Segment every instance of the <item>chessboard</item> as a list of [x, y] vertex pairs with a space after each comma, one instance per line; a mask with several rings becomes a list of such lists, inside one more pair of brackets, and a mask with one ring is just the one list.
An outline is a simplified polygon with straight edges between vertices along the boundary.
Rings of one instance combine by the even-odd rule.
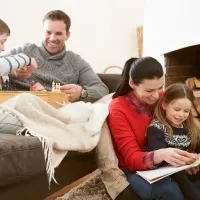
[[39, 97], [52, 106], [56, 108], [60, 108], [61, 107], [69, 102], [68, 96], [67, 94], [60, 91], [60, 84], [58, 83], [54, 83], [53, 81], [52, 86], [52, 91], [13, 91], [15, 90], [11, 91], [1, 90], [0, 93], [0, 103], [2, 103], [17, 95], [21, 93], [30, 93]]

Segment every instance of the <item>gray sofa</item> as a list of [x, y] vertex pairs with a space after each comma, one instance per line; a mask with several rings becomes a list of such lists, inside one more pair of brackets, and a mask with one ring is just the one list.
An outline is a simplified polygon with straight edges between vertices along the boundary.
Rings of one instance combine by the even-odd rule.
[[[78, 179], [95, 170], [97, 166], [96, 167], [95, 154], [95, 150], [87, 153], [69, 152], [55, 172], [55, 177], [58, 183], [58, 185], [52, 181], [50, 189], [48, 186], [48, 182], [45, 167], [44, 157], [41, 145], [39, 141], [36, 137], [31, 137], [17, 136], [9, 134], [0, 133], [0, 200], [44, 200], [46, 197]], [[98, 74], [104, 83], [109, 87], [110, 93], [115, 91], [119, 83], [120, 79], [120, 75], [116, 74]]]

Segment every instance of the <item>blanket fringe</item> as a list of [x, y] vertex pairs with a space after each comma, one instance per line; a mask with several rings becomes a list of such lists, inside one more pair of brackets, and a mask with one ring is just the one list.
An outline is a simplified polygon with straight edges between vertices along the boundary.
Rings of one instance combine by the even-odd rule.
[[48, 141], [48, 140], [41, 136], [32, 132], [27, 128], [23, 128], [23, 129], [17, 131], [16, 135], [30, 136], [34, 136], [38, 138], [42, 145], [42, 147], [44, 154], [46, 169], [48, 179], [49, 183], [49, 187], [50, 189], [50, 185], [52, 178], [54, 181], [54, 182], [58, 184], [56, 180], [55, 179], [54, 175], [55, 171], [53, 166], [52, 165], [52, 156], [53, 144], [50, 144]]

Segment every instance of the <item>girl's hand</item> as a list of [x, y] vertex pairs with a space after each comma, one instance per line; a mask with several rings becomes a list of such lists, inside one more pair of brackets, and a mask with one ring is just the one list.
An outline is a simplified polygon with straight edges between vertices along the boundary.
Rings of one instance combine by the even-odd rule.
[[194, 167], [186, 170], [186, 172], [190, 175], [195, 175], [199, 170], [199, 166], [195, 167]]
[[166, 149], [162, 149], [154, 151], [154, 165], [159, 164], [163, 161], [165, 161], [175, 167], [177, 167], [182, 166], [187, 164], [191, 164], [197, 160], [198, 160], [198, 156], [196, 154], [190, 153], [189, 152], [178, 149], [172, 148], [164, 148]]

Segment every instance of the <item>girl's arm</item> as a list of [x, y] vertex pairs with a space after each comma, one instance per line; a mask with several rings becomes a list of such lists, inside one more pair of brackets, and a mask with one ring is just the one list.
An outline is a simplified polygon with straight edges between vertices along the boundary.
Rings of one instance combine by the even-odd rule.
[[[187, 177], [184, 171], [182, 171], [171, 175], [171, 178], [175, 180], [180, 188], [184, 196], [187, 197], [188, 200], [199, 200], [200, 198], [196, 190], [190, 181]], [[147, 132], [148, 144], [148, 148], [150, 151], [157, 150], [161, 148], [166, 148], [167, 146], [165, 142], [164, 133], [162, 130], [157, 128], [158, 127], [150, 126], [152, 127], [148, 127]]]

